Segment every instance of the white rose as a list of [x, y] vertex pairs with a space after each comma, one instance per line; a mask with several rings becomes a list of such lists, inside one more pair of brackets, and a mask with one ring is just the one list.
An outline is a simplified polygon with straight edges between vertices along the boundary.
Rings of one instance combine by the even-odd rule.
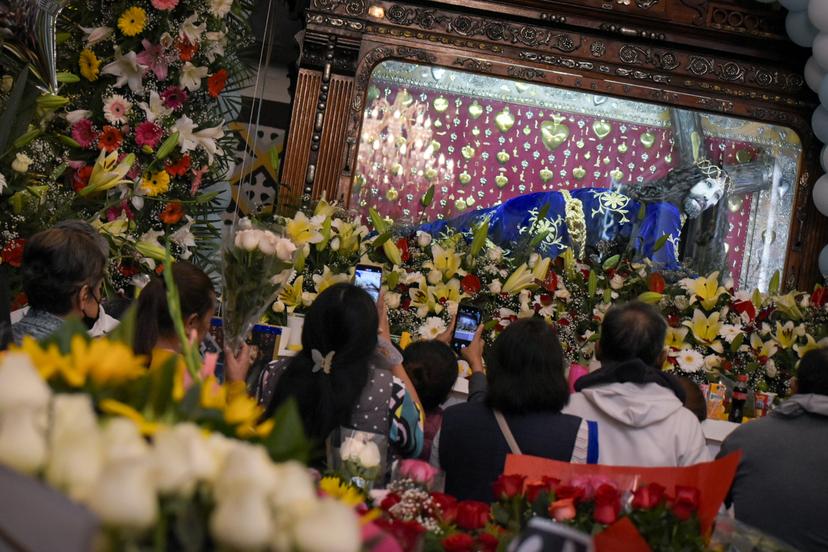
[[34, 409], [28, 407], [6, 412], [0, 419], [0, 463], [18, 471], [34, 476], [43, 466], [46, 460], [47, 448], [46, 444], [45, 429], [38, 422], [39, 413]]
[[314, 481], [306, 466], [296, 462], [288, 462], [274, 466], [277, 484], [270, 494], [270, 504], [278, 511], [290, 510], [301, 513], [313, 507], [317, 501], [317, 495]]
[[211, 479], [218, 467], [213, 465], [212, 458], [197, 426], [190, 424], [179, 424], [171, 428], [163, 428], [154, 435], [153, 458], [153, 474], [156, 485], [162, 493], [189, 496], [193, 491], [200, 475], [208, 474]]
[[57, 394], [54, 399], [52, 409], [52, 440], [70, 439], [94, 433], [97, 437], [99, 433], [98, 422], [92, 404], [90, 396], [86, 394]]
[[276, 254], [276, 250], [277, 240], [276, 236], [269, 232], [264, 232], [261, 237], [261, 239], [258, 244], [259, 251], [266, 256], [272, 256]]
[[503, 252], [500, 247], [495, 246], [489, 250], [487, 255], [490, 260], [494, 262], [498, 262], [501, 260]]
[[395, 309], [399, 308], [401, 301], [401, 294], [395, 292], [387, 291], [384, 295], [386, 306], [390, 309]]
[[774, 361], [771, 359], [766, 363], [765, 368], [766, 373], [768, 377], [773, 378], [777, 377], [778, 373], [778, 370], [776, 366]]
[[145, 439], [141, 436], [138, 426], [131, 420], [124, 418], [114, 418], [107, 423], [102, 432], [102, 443], [105, 462], [117, 462], [143, 458], [148, 455], [150, 449]]
[[502, 283], [498, 280], [493, 280], [489, 285], [489, 291], [494, 294], [500, 294], [502, 290]]
[[417, 243], [420, 248], [425, 248], [429, 246], [432, 240], [432, 236], [428, 233], [421, 231], [417, 231]]
[[65, 114], [66, 119], [70, 124], [74, 124], [84, 119], [92, 116], [92, 112], [88, 110], [74, 110], [69, 112]]
[[279, 313], [283, 313], [286, 309], [286, 308], [285, 304], [281, 301], [277, 300], [273, 304], [272, 308], [273, 312], [279, 314]]
[[2, 195], [5, 190], [7, 186], [7, 181], [5, 176], [1, 173], [0, 174], [0, 195]]
[[238, 491], [219, 500], [210, 518], [209, 527], [212, 535], [221, 546], [236, 550], [257, 550], [262, 548], [269, 542], [273, 529], [273, 524], [265, 493], [252, 488]]
[[158, 501], [155, 488], [152, 482], [150, 466], [147, 462], [139, 460], [124, 461], [109, 464], [95, 484], [89, 496], [87, 503], [91, 510], [98, 514], [105, 525], [121, 529], [144, 530], [154, 525], [158, 512]]
[[427, 276], [427, 280], [429, 284], [434, 285], [438, 284], [442, 281], [443, 277], [442, 273], [438, 270], [431, 270]]
[[555, 291], [555, 297], [564, 301], [565, 301], [571, 298], [571, 293], [566, 289], [559, 289]]
[[527, 263], [529, 268], [532, 269], [536, 266], [540, 259], [540, 255], [536, 253], [532, 253], [529, 258]]
[[50, 454], [45, 473], [47, 481], [52, 485], [62, 490], [75, 500], [83, 500], [90, 492], [101, 473], [103, 465], [103, 455], [100, 436], [96, 430], [74, 435], [70, 434], [58, 439], [52, 439], [50, 446]]
[[331, 250], [336, 252], [340, 249], [341, 243], [340, 238], [338, 237], [334, 237], [331, 241], [329, 246]]
[[373, 468], [379, 466], [381, 461], [379, 447], [372, 441], [368, 441], [359, 453], [359, 464], [365, 468]]
[[290, 239], [284, 238], [279, 238], [276, 243], [276, 254], [279, 259], [283, 261], [287, 262], [291, 261], [296, 250], [296, 246]]
[[0, 360], [0, 413], [10, 410], [16, 410], [23, 407], [41, 409], [47, 406], [51, 393], [50, 389], [37, 372], [29, 356], [24, 353], [6, 353]]
[[353, 509], [330, 498], [323, 498], [319, 503], [318, 508], [311, 514], [299, 520], [294, 527], [294, 532], [297, 548], [305, 552], [356, 552], [361, 549], [361, 534], [358, 520]]
[[622, 288], [624, 284], [624, 278], [617, 274], [611, 278], [610, 282], [610, 286], [613, 290], [617, 290]]
[[347, 460], [353, 458], [357, 460], [362, 449], [365, 445], [363, 441], [353, 438], [346, 438], [341, 445], [340, 450], [340, 455], [343, 460]]
[[240, 230], [249, 230], [253, 228], [253, 226], [251, 221], [248, 217], [244, 217], [239, 220], [237, 224], [237, 228]]
[[253, 229], [249, 230], [244, 230], [240, 232], [242, 234], [241, 239], [241, 246], [244, 250], [252, 252], [256, 250], [259, 244], [261, 237], [261, 231]]
[[232, 495], [236, 490], [243, 489], [258, 488], [264, 493], [268, 493], [275, 488], [277, 479], [273, 464], [267, 454], [266, 450], [260, 446], [245, 443], [233, 440], [232, 446], [215, 481], [214, 490], [214, 496], [219, 500], [224, 496]]
[[26, 155], [22, 153], [17, 153], [15, 159], [12, 163], [11, 166], [13, 170], [20, 173], [24, 173], [28, 171], [30, 166], [33, 162], [31, 158]]

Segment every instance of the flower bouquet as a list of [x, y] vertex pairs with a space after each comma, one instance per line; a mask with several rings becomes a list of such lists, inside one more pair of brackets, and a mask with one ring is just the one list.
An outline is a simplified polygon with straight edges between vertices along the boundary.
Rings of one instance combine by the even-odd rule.
[[252, 327], [261, 317], [293, 273], [293, 257], [297, 247], [290, 239], [279, 236], [269, 230], [255, 228], [249, 219], [244, 218], [239, 221], [234, 231], [222, 248], [224, 287], [222, 301], [225, 342], [236, 351]]
[[382, 481], [385, 474], [385, 457], [387, 450], [387, 436], [344, 428], [341, 430], [342, 440], [341, 445], [333, 460], [334, 469], [341, 475], [344, 480], [367, 492], [378, 482]]

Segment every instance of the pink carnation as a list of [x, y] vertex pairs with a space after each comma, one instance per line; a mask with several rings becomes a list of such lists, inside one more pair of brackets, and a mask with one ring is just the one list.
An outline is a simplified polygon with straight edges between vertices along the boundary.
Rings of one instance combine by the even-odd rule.
[[182, 89], [177, 86], [171, 86], [162, 91], [160, 95], [164, 106], [170, 109], [177, 109], [183, 106], [183, 104], [187, 101], [188, 97], [186, 90]]
[[87, 119], [81, 119], [72, 126], [71, 134], [73, 139], [83, 148], [87, 148], [93, 145], [97, 138], [98, 134], [93, 125], [91, 120]]
[[180, 0], [150, 0], [153, 7], [159, 10], [171, 10], [175, 8], [178, 4]]
[[162, 137], [163, 132], [161, 127], [152, 122], [146, 121], [139, 124], [136, 128], [135, 137], [136, 144], [140, 146], [148, 146], [154, 149]]

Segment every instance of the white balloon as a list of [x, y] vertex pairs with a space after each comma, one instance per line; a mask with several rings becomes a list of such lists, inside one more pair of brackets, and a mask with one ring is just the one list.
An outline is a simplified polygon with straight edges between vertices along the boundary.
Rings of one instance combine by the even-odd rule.
[[[786, 17], [785, 26], [787, 33], [793, 42], [798, 45], [804, 47], [811, 47], [819, 32], [810, 22], [806, 11], [790, 11]], [[823, 62], [818, 55], [817, 59], [822, 65]], [[826, 52], [826, 60], [828, 60], [828, 52]]]
[[828, 244], [821, 250], [818, 260], [819, 269], [821, 273], [824, 278], [828, 278]]
[[812, 196], [816, 208], [824, 215], [828, 216], [828, 175], [822, 175], [816, 182], [813, 189]]
[[[779, 0], [779, 3], [790, 11], [793, 12], [807, 10], [809, 5], [809, 0]], [[811, 0], [812, 3], [814, 0]]]
[[807, 10], [809, 19], [814, 26], [821, 31], [825, 32], [828, 31], [828, 0], [810, 0]]
[[811, 122], [813, 131], [817, 138], [824, 144], [828, 144], [828, 111], [824, 106], [819, 106], [813, 113]]
[[823, 169], [828, 174], [828, 144], [822, 148], [820, 156], [820, 162]]
[[814, 92], [818, 92], [821, 83], [826, 74], [826, 70], [821, 67], [812, 55], [805, 64], [804, 75], [805, 80], [809, 88]]

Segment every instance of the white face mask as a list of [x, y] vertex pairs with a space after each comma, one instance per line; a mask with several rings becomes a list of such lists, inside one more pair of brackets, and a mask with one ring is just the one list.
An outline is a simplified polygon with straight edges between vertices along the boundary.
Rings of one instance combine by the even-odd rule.
[[717, 179], [707, 178], [698, 182], [691, 188], [688, 196], [685, 202], [685, 209], [689, 217], [694, 218], [699, 215], [705, 210], [715, 205], [720, 201], [724, 194], [724, 182]]

